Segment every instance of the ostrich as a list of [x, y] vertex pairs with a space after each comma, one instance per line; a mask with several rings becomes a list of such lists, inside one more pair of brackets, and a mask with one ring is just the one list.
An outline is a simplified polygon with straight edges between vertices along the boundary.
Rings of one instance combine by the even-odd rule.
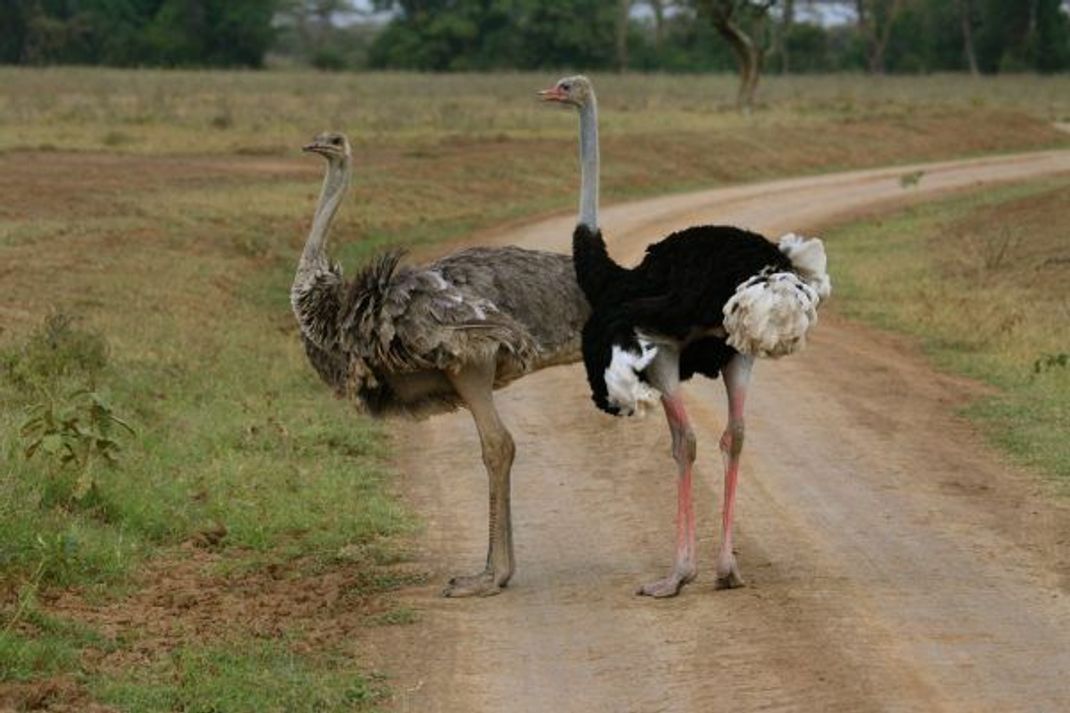
[[361, 409], [374, 416], [405, 415], [418, 417], [466, 406], [475, 421], [489, 482], [489, 543], [485, 568], [475, 575], [452, 577], [442, 593], [451, 597], [497, 594], [507, 584], [515, 569], [510, 510], [510, 474], [515, 452], [514, 441], [495, 408], [493, 391], [524, 375], [546, 367], [579, 361], [581, 328], [590, 311], [577, 284], [571, 256], [511, 247], [465, 249], [421, 267], [402, 264], [400, 251], [381, 254], [347, 283], [339, 266], [330, 262], [325, 248], [329, 229], [350, 181], [352, 156], [348, 139], [340, 133], [324, 133], [303, 148], [327, 159], [326, 175], [311, 228], [291, 288], [291, 301], [308, 359], [323, 380], [340, 396], [354, 397]]
[[692, 469], [697, 442], [681, 397], [680, 384], [696, 374], [723, 378], [728, 398], [728, 421], [720, 442], [725, 472], [721, 544], [716, 567], [717, 588], [732, 588], [743, 584], [733, 550], [732, 525], [740, 456], [744, 437], [744, 402], [755, 356], [779, 357], [797, 351], [816, 322], [816, 306], [831, 293], [822, 241], [787, 235], [776, 245], [757, 234], [734, 227], [700, 226], [684, 229], [647, 248], [643, 261], [631, 270], [618, 265], [609, 256], [597, 222], [596, 203], [598, 162], [596, 97], [589, 79], [580, 76], [564, 78], [540, 95], [546, 100], [573, 106], [579, 110], [583, 205], [587, 207], [573, 235], [573, 253], [578, 281], [593, 310], [582, 332], [583, 359], [596, 406], [614, 415], [632, 415], [660, 399], [672, 435], [672, 454], [678, 466], [676, 557], [670, 575], [639, 587], [637, 594], [658, 597], [674, 596], [696, 576], [694, 513], [691, 494]]

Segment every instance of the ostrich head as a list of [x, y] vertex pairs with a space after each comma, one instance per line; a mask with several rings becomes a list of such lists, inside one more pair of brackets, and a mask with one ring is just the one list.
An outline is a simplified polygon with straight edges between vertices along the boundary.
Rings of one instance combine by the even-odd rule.
[[350, 144], [346, 136], [339, 132], [325, 132], [316, 136], [312, 142], [304, 146], [302, 150], [306, 152], [318, 153], [332, 163], [343, 162], [351, 158], [351, 149]]
[[599, 161], [597, 103], [592, 84], [587, 77], [580, 75], [561, 78], [552, 88], [539, 92], [540, 98], [546, 102], [552, 102], [574, 107], [579, 115], [580, 135], [579, 147], [581, 167], [581, 181], [579, 223], [592, 231], [598, 231]]
[[582, 75], [561, 78], [551, 89], [540, 91], [539, 96], [543, 101], [560, 103], [573, 106], [581, 109], [587, 106], [592, 101], [594, 94], [590, 80]]

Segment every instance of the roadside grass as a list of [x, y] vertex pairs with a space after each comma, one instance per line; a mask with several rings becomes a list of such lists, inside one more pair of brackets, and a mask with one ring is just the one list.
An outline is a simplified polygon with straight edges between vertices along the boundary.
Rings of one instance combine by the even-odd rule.
[[[42, 612], [35, 602], [29, 600], [18, 623], [21, 635], [11, 630], [0, 631], [0, 659], [5, 666], [0, 675], [0, 683], [7, 681], [27, 681], [44, 676], [49, 676], [77, 670], [83, 650], [90, 647], [106, 652], [114, 647], [108, 640], [80, 623], [53, 617]], [[25, 636], [31, 630], [34, 636]]]
[[1063, 486], [1070, 485], [1070, 346], [1070, 258], [1067, 253], [1066, 215], [1070, 215], [1070, 179], [1062, 178], [993, 189], [915, 207], [878, 219], [864, 221], [830, 231], [837, 278], [837, 308], [848, 316], [916, 337], [939, 367], [990, 383], [998, 391], [969, 405], [964, 412], [998, 445], [1018, 461], [1055, 477]]
[[[305, 367], [288, 306], [289, 264], [307, 213], [301, 203], [316, 192], [315, 181], [287, 184], [290, 216], [245, 187], [223, 201], [202, 188], [178, 189], [174, 207], [140, 186], [128, 176], [121, 198], [104, 195], [84, 206], [55, 210], [53, 221], [16, 220], [21, 239], [3, 244], [3, 265], [20, 266], [0, 287], [18, 317], [0, 337], [0, 627], [0, 709], [4, 684], [41, 683], [16, 695], [13, 706], [28, 705], [60, 676], [74, 676], [70, 696], [90, 691], [129, 710], [160, 710], [133, 692], [144, 679], [147, 693], [182, 703], [216, 695], [189, 682], [172, 685], [171, 673], [216, 656], [194, 636], [177, 659], [164, 649], [145, 663], [161, 677], [126, 679], [84, 657], [94, 647], [68, 627], [41, 628], [33, 618], [51, 607], [56, 592], [70, 587], [88, 601], [113, 602], [146, 585], [138, 574], [145, 559], [180, 559], [188, 546], [220, 555], [198, 574], [207, 581], [267, 567], [290, 571], [338, 568], [370, 572], [352, 608], [362, 610], [364, 598], [397, 586], [390, 577], [371, 574], [404, 558], [393, 538], [414, 525], [390, 493], [384, 434], [379, 425], [355, 414], [351, 405], [331, 399]], [[71, 393], [88, 388], [100, 393], [136, 434], [115, 433], [117, 464], [92, 463], [92, 489], [76, 495], [81, 469], [41, 451], [27, 460], [21, 427], [34, 404], [69, 401]], [[296, 691], [310, 686], [309, 710], [360, 710], [371, 691], [349, 669], [306, 657], [293, 662], [274, 649], [250, 659], [243, 648], [234, 653], [232, 676], [265, 665]], [[135, 627], [108, 633], [107, 646], [136, 651], [138, 634]], [[52, 310], [78, 316], [67, 333], [54, 335], [45, 321]], [[270, 710], [260, 699], [222, 701], [220, 710]], [[219, 692], [232, 688], [225, 674], [219, 674]], [[271, 180], [260, 183], [269, 198], [276, 188]], [[243, 223], [246, 205], [261, 207]]]
[[93, 691], [99, 699], [131, 713], [152, 713], [158, 711], [184, 711], [190, 713], [214, 713], [218, 711], [244, 711], [260, 713], [318, 713], [322, 711], [364, 710], [384, 697], [382, 684], [357, 670], [351, 658], [338, 654], [297, 654], [284, 641], [238, 640], [205, 647], [182, 646], [148, 667], [132, 669], [115, 678], [97, 684]]
[[[19, 685], [14, 707], [52, 690], [81, 703], [94, 697], [126, 710], [265, 710], [305, 687], [320, 711], [374, 706], [381, 684], [359, 676], [360, 652], [340, 641], [365, 625], [406, 625], [415, 613], [391, 607], [387, 593], [414, 576], [395, 570], [406, 558], [398, 537], [415, 526], [393, 496], [387, 459], [391, 446], [382, 428], [330, 397], [305, 365], [288, 302], [288, 288], [322, 175], [318, 159], [298, 158], [296, 148], [321, 129], [343, 127], [358, 140], [355, 188], [334, 229], [333, 252], [349, 271], [383, 245], [430, 246], [508, 221], [573, 207], [577, 185], [575, 116], [536, 105], [531, 94], [556, 77], [541, 75], [455, 76], [0, 69], [0, 657], [0, 709], [6, 686]], [[1059, 99], [1067, 78], [965, 81], [960, 78], [874, 81], [856, 76], [768, 83], [766, 106], [748, 123], [729, 110], [731, 77], [597, 77], [605, 120], [603, 188], [607, 201], [696, 187], [821, 171], [1061, 146], [1070, 140], [1048, 124], [1068, 112]], [[320, 578], [347, 578], [347, 597], [330, 616], [353, 616], [356, 623], [324, 635], [303, 618], [279, 614], [276, 626], [250, 641], [241, 616], [222, 613], [213, 627], [143, 646], [155, 618], [187, 619], [197, 610], [168, 595], [146, 604], [153, 616], [101, 620], [97, 610], [133, 607], [164, 571], [188, 568], [191, 551], [202, 555], [189, 575], [191, 591], [231, 591], [252, 576], [306, 585]], [[116, 463], [63, 464], [54, 452], [23, 456], [30, 439], [19, 432], [34, 404], [74, 409], [79, 389], [92, 389], [135, 433], [113, 428]], [[275, 672], [280, 686], [246, 690], [240, 682], [261, 669]], [[301, 585], [278, 595], [287, 610], [300, 609]], [[69, 317], [67, 334], [49, 336], [48, 315]]]

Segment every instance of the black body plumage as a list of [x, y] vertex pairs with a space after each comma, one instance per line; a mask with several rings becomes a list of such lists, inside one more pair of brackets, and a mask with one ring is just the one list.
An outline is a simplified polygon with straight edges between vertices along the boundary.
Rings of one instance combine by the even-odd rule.
[[592, 315], [583, 328], [582, 339], [584, 362], [594, 401], [600, 409], [616, 415], [619, 410], [609, 401], [605, 375], [615, 347], [637, 354], [643, 352], [636, 332], [665, 337], [681, 345], [679, 370], [682, 381], [698, 373], [716, 379], [724, 365], [737, 353], [721, 336], [709, 336], [708, 332], [723, 325], [723, 309], [740, 284], [763, 271], [792, 271], [792, 262], [778, 247], [758, 234], [734, 227], [701, 226], [684, 229], [648, 247], [642, 263], [630, 270], [619, 266], [608, 255], [602, 235], [580, 224], [573, 234], [573, 255], [578, 281], [592, 307]]

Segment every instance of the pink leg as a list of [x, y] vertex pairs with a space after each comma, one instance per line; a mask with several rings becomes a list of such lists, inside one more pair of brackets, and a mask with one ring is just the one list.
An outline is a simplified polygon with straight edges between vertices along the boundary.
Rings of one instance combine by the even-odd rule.
[[661, 398], [672, 436], [672, 452], [678, 466], [678, 502], [676, 522], [676, 554], [673, 569], [667, 577], [641, 586], [636, 594], [656, 597], [674, 597], [684, 585], [693, 580], [696, 574], [695, 553], [695, 521], [692, 497], [692, 467], [696, 452], [696, 440], [679, 392]]
[[732, 528], [740, 458], [744, 440], [744, 403], [754, 358], [740, 354], [734, 357], [722, 372], [728, 398], [729, 410], [728, 422], [720, 443], [725, 468], [724, 495], [721, 548], [717, 560], [716, 585], [719, 589], [743, 586], [744, 582], [739, 572], [733, 548]]

